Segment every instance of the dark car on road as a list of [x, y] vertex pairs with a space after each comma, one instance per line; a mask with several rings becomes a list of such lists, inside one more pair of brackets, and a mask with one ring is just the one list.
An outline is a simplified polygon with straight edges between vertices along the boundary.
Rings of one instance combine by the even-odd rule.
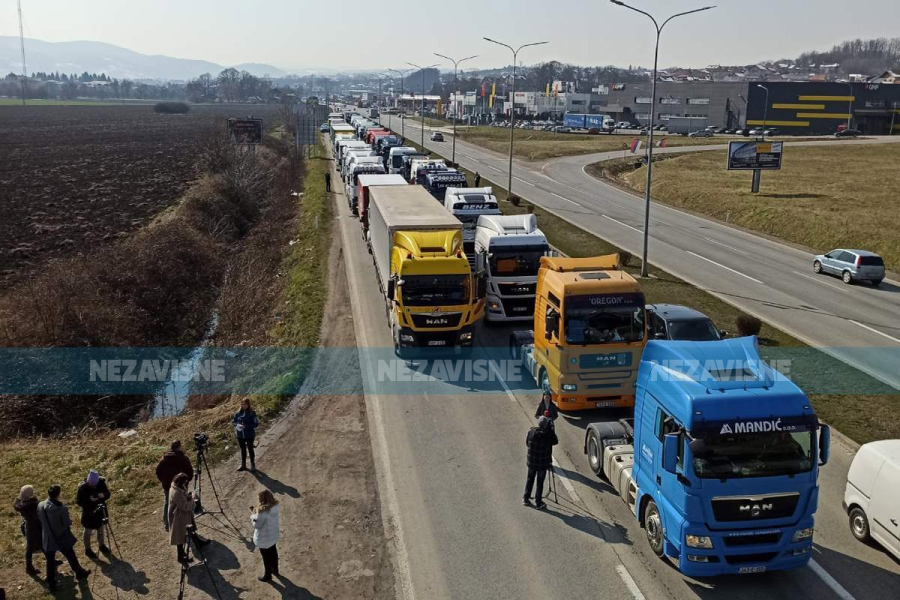
[[443, 142], [444, 140], [443, 134], [440, 132], [435, 132], [431, 135], [430, 140], [432, 141], [439, 142]]
[[718, 330], [712, 320], [703, 313], [685, 306], [663, 303], [647, 305], [647, 312], [651, 339], [694, 341], [710, 341], [719, 340], [726, 336], [724, 331]]
[[844, 137], [856, 137], [862, 134], [860, 131], [855, 129], [845, 129], [838, 131], [833, 136], [837, 138]]

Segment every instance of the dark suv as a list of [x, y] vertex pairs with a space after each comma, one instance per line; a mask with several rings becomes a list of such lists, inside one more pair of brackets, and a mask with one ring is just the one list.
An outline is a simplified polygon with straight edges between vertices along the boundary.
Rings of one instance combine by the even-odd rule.
[[710, 341], [719, 340], [728, 335], [723, 331], [718, 330], [710, 318], [704, 314], [700, 312], [685, 306], [669, 304], [652, 304], [646, 306], [649, 320], [650, 339], [693, 341]]

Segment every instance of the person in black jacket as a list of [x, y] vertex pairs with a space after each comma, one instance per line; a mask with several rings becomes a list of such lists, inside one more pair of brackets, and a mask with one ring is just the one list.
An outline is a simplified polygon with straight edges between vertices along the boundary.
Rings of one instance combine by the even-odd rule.
[[33, 564], [33, 553], [42, 551], [42, 529], [37, 512], [38, 502], [32, 485], [26, 485], [21, 488], [20, 493], [14, 501], [14, 509], [24, 518], [21, 528], [26, 541], [25, 552], [26, 574], [34, 576], [38, 573]]
[[163, 488], [164, 497], [163, 520], [165, 531], [169, 532], [169, 523], [168, 519], [169, 505], [169, 494], [171, 483], [178, 474], [185, 473], [188, 477], [189, 482], [193, 479], [194, 473], [190, 459], [184, 452], [182, 448], [182, 444], [180, 440], [172, 441], [170, 450], [163, 455], [156, 468], [156, 475]]
[[558, 408], [553, 402], [551, 393], [548, 391], [543, 391], [542, 399], [537, 407], [534, 416], [537, 419], [543, 416], [547, 416], [551, 421], [555, 421], [558, 416]]
[[76, 504], [82, 509], [81, 522], [84, 529], [83, 534], [83, 541], [85, 549], [85, 555], [89, 558], [94, 559], [98, 557], [91, 548], [92, 533], [96, 532], [99, 551], [106, 555], [110, 555], [110, 549], [105, 545], [104, 526], [104, 516], [105, 504], [111, 495], [105, 479], [99, 475], [97, 471], [91, 470], [86, 479], [78, 487], [76, 497]]
[[535, 494], [536, 508], [542, 510], [546, 508], [546, 504], [542, 500], [543, 486], [547, 470], [552, 468], [552, 447], [559, 442], [553, 426], [553, 422], [543, 415], [539, 420], [538, 425], [530, 430], [526, 441], [527, 447], [527, 461], [528, 473], [523, 500], [524, 506], [532, 506], [530, 498], [535, 479], [537, 477], [537, 488]]
[[324, 176], [325, 180], [326, 192], [331, 192], [331, 177], [330, 173], [326, 171], [325, 175]]
[[255, 435], [255, 430], [258, 426], [259, 422], [255, 412], [251, 406], [249, 398], [244, 397], [241, 402], [241, 408], [234, 416], [232, 422], [235, 429], [237, 439], [240, 447], [242, 464], [239, 471], [245, 471], [247, 454], [249, 455], [251, 465], [250, 470], [255, 472], [255, 453], [254, 449]]
[[47, 582], [49, 590], [55, 593], [57, 586], [56, 576], [57, 570], [56, 552], [60, 552], [65, 557], [76, 577], [80, 579], [86, 578], [92, 572], [81, 567], [74, 550], [74, 546], [77, 540], [71, 531], [71, 521], [67, 507], [59, 499], [61, 489], [59, 485], [53, 485], [48, 490], [48, 499], [38, 504], [37, 512], [42, 528], [42, 544], [46, 560], [47, 576]]

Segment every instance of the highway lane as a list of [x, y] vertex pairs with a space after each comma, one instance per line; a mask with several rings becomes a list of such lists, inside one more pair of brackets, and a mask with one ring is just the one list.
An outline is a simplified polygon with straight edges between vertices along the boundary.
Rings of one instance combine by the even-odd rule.
[[[407, 598], [504, 598], [557, 597], [719, 599], [757, 600], [760, 596], [809, 599], [890, 597], [900, 583], [900, 567], [881, 551], [858, 544], [850, 535], [839, 504], [853, 447], [835, 443], [834, 460], [822, 470], [822, 498], [817, 518], [816, 561], [837, 586], [837, 592], [814, 570], [698, 581], [682, 577], [674, 568], [653, 556], [626, 505], [588, 470], [582, 451], [583, 427], [588, 421], [609, 418], [605, 413], [594, 411], [560, 419], [558, 430], [561, 442], [555, 454], [568, 485], [558, 484], [560, 498], [546, 515], [520, 505], [524, 473], [524, 436], [538, 398], [518, 381], [508, 382], [514, 392], [473, 393], [474, 384], [453, 383], [430, 385], [427, 390], [381, 391], [376, 381], [367, 394], [367, 409], [378, 466], [382, 504], [395, 534], [401, 585], [406, 581]], [[377, 289], [372, 261], [342, 194], [335, 197], [361, 360], [372, 379], [379, 366], [371, 364], [370, 348], [390, 348], [389, 329]], [[489, 347], [504, 347], [511, 327], [479, 328], [479, 344]]]
[[[893, 387], [900, 388], [900, 283], [886, 280], [879, 289], [861, 285], [845, 286], [836, 278], [812, 275], [812, 252], [653, 202], [651, 209], [650, 262], [663, 269], [776, 326]], [[526, 199], [638, 256], [642, 254], [644, 200], [585, 174], [584, 165], [622, 155], [618, 151], [591, 155], [559, 158], [541, 164], [514, 160], [514, 192]], [[506, 187], [508, 158], [458, 139], [457, 159], [464, 168], [480, 172], [484, 180]], [[431, 143], [426, 134], [426, 147], [449, 157], [451, 142]], [[845, 141], [849, 144], [900, 143], [899, 137]], [[418, 124], [407, 118], [407, 139], [418, 140]], [[792, 142], [789, 147], [835, 143], [826, 141]], [[667, 148], [667, 152], [722, 148], [702, 146], [687, 148]]]

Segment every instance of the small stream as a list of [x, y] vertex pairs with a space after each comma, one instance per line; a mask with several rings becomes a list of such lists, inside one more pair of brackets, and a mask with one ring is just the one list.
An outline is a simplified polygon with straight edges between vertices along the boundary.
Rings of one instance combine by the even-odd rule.
[[190, 396], [191, 385], [198, 373], [202, 361], [207, 350], [209, 341], [215, 333], [218, 323], [218, 311], [216, 310], [213, 314], [208, 327], [200, 344], [194, 349], [185, 349], [186, 355], [178, 357], [179, 367], [170, 371], [167, 381], [154, 397], [151, 419], [178, 415], [183, 411]]

